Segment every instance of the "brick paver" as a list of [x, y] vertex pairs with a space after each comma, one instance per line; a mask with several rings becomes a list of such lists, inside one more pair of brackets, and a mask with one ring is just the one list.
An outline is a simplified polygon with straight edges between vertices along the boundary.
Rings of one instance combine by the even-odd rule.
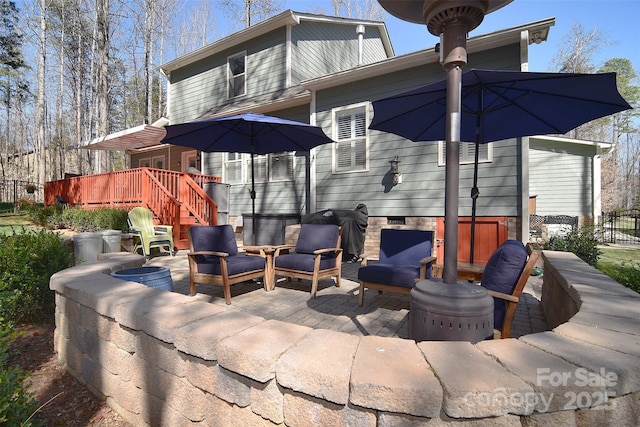
[[[265, 292], [260, 282], [248, 282], [231, 286], [231, 307], [267, 319], [279, 320], [317, 329], [327, 329], [361, 336], [372, 335], [391, 337], [409, 338], [408, 328], [410, 295], [370, 292], [366, 293], [364, 307], [358, 307], [358, 290], [357, 273], [360, 263], [343, 263], [341, 287], [337, 288], [333, 280], [326, 279], [319, 282], [317, 296], [314, 300], [310, 298], [310, 281], [293, 279], [294, 280], [279, 279], [274, 291]], [[548, 329], [539, 303], [542, 280], [541, 276], [531, 277], [527, 285], [517, 309], [511, 335], [515, 337]], [[167, 256], [157, 256], [148, 261], [147, 265], [161, 265], [170, 269], [173, 282], [173, 291], [188, 295], [189, 281], [189, 272], [186, 251], [179, 251], [175, 257]], [[225, 306], [222, 287], [210, 285], [197, 285], [195, 299]]]

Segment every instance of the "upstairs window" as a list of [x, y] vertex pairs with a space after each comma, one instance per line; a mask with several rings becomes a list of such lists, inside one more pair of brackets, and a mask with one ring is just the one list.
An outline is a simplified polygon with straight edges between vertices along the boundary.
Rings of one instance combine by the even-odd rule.
[[233, 98], [247, 94], [246, 93], [246, 52], [241, 52], [241, 53], [228, 57], [227, 63], [228, 83], [228, 98]]
[[[473, 164], [475, 157], [475, 150], [476, 146], [475, 143], [464, 142], [460, 142], [459, 146], [460, 148], [460, 154], [459, 164]], [[480, 144], [478, 155], [479, 163], [484, 163], [491, 162], [493, 157], [492, 143], [488, 143], [484, 144]], [[445, 141], [438, 141], [438, 166], [446, 166], [446, 145]]]
[[338, 173], [360, 171], [365, 171], [368, 167], [367, 161], [368, 157], [367, 148], [367, 104], [362, 104], [341, 109], [337, 109], [333, 111], [334, 145], [333, 158], [333, 172]]

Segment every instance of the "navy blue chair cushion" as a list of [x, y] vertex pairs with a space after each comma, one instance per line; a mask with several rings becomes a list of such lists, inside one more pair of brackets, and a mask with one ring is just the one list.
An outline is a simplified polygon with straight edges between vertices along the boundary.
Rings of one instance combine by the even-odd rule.
[[[252, 271], [265, 269], [265, 258], [258, 256], [249, 256], [242, 254], [237, 254], [237, 255], [226, 257], [227, 265], [227, 272], [229, 276]], [[217, 275], [221, 275], [221, 268], [218, 256], [197, 256], [196, 259], [198, 273]]]
[[[205, 251], [224, 252], [230, 255], [226, 257], [227, 265], [227, 272], [229, 276], [252, 271], [265, 269], [265, 258], [257, 256], [247, 256], [244, 254], [239, 254], [234, 232], [231, 225], [222, 225], [220, 226], [194, 226], [190, 227], [191, 241], [195, 252]], [[221, 269], [219, 257], [211, 255], [197, 255], [195, 258], [198, 273], [217, 275], [221, 275]]]
[[[519, 240], [507, 240], [492, 254], [484, 270], [482, 284], [486, 289], [508, 294], [512, 293], [523, 270], [528, 258], [528, 254], [524, 245]], [[494, 298], [494, 328], [499, 329], [502, 327], [506, 306], [506, 302], [498, 298]]]
[[[327, 224], [301, 224], [299, 236], [295, 248], [295, 252], [299, 254], [304, 253], [310, 254], [319, 249], [336, 248], [339, 235], [339, 228], [337, 225]], [[328, 253], [327, 255], [323, 255], [323, 258], [328, 257], [334, 258], [336, 253]]]
[[[432, 255], [432, 251], [433, 231], [414, 230], [381, 229], [379, 264], [407, 265], [419, 265], [420, 261], [424, 258]], [[430, 277], [431, 267], [429, 264], [427, 277]]]
[[358, 280], [360, 281], [383, 284], [398, 286], [402, 287], [413, 288], [415, 283], [415, 279], [419, 278], [419, 274], [420, 270], [419, 266], [411, 265], [377, 264], [373, 264], [358, 269]]
[[[378, 263], [361, 267], [358, 272], [358, 279], [361, 281], [412, 288], [415, 283], [415, 279], [419, 278], [421, 260], [432, 255], [432, 249], [433, 231], [413, 230], [381, 229], [379, 261]], [[427, 264], [426, 278], [431, 278], [431, 265]]]
[[234, 232], [232, 226], [227, 224], [218, 226], [193, 226], [189, 229], [194, 252], [204, 251], [225, 252], [232, 256], [239, 254]]
[[[314, 270], [315, 255], [303, 253], [294, 253], [280, 255], [274, 258], [276, 268], [288, 269], [300, 271], [313, 272]], [[332, 256], [333, 257], [321, 257], [320, 266], [320, 270], [323, 270], [336, 267], [336, 258]]]

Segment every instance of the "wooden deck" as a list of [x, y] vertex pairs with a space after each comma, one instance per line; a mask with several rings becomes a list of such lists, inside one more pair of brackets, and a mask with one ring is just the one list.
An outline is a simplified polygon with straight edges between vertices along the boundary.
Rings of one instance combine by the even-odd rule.
[[115, 207], [129, 210], [140, 205], [151, 210], [158, 224], [174, 225], [174, 243], [178, 249], [188, 248], [186, 229], [191, 225], [196, 223], [213, 225], [217, 224], [218, 212], [216, 203], [207, 195], [203, 188], [204, 184], [210, 182], [221, 182], [221, 178], [217, 176], [193, 174], [162, 169], [146, 168], [138, 168], [93, 175], [72, 177], [45, 183], [44, 190], [44, 203], [46, 207], [55, 204], [60, 196], [68, 205], [91, 209], [103, 207]]

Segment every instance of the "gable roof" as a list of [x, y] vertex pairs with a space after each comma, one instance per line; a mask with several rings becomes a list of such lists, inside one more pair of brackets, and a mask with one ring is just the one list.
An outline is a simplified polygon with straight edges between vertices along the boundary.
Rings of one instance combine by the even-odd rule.
[[[390, 58], [374, 63], [362, 65], [354, 68], [304, 81], [300, 84], [312, 90], [319, 90], [350, 83], [362, 79], [400, 71], [412, 67], [433, 63], [439, 61], [439, 54], [436, 50], [434, 37], [434, 47]], [[467, 42], [467, 52], [472, 53], [520, 42], [524, 31], [528, 32], [528, 44], [539, 43], [546, 40], [551, 26], [555, 25], [555, 17], [545, 19], [469, 38]]]
[[274, 30], [288, 26], [298, 25], [303, 21], [323, 22], [340, 25], [361, 25], [378, 27], [382, 41], [388, 56], [391, 57], [394, 53], [386, 26], [385, 22], [335, 17], [296, 12], [290, 9], [275, 16], [248, 27], [192, 52], [186, 54], [164, 64], [159, 67], [160, 71], [167, 76], [173, 71], [247, 41], [251, 40]]

